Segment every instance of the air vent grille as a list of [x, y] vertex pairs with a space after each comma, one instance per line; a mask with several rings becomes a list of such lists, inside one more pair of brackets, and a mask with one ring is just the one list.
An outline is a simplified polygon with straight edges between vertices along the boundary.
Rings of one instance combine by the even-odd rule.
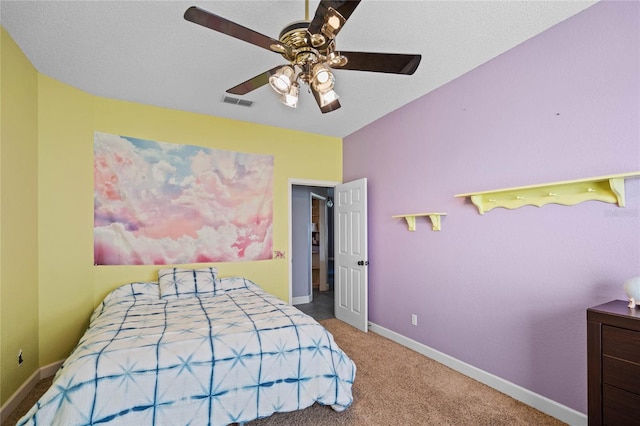
[[245, 100], [225, 95], [222, 99], [222, 102], [246, 107], [250, 107], [252, 106], [254, 102], [252, 101]]

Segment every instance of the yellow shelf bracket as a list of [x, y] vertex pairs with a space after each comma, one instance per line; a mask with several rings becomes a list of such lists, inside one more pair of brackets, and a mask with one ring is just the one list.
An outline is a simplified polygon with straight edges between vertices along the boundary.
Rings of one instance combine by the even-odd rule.
[[432, 230], [437, 231], [441, 231], [441, 216], [447, 215], [445, 213], [416, 213], [418, 214], [395, 215], [391, 217], [396, 218], [404, 218], [407, 223], [409, 231], [416, 231], [416, 217], [428, 216], [432, 223]]

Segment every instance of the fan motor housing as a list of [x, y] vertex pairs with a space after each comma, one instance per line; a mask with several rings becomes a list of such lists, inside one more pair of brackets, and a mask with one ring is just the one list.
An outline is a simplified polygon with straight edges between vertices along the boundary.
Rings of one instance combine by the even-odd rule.
[[[292, 22], [282, 29], [278, 38], [282, 43], [291, 47], [291, 52], [285, 52], [281, 55], [289, 61], [294, 63], [301, 64], [322, 56], [326, 56], [330, 51], [329, 47], [322, 50], [315, 49], [309, 42], [309, 37], [319, 36], [325, 38], [321, 35], [309, 35], [307, 30], [311, 21], [305, 20], [301, 20]], [[325, 44], [323, 39], [321, 44]]]

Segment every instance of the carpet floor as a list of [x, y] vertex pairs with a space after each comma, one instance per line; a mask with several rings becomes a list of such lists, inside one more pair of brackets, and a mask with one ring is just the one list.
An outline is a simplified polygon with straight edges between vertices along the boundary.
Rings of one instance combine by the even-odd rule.
[[[316, 404], [303, 410], [289, 413], [277, 413], [270, 417], [246, 423], [246, 426], [273, 426], [294, 425], [298, 426], [375, 425], [510, 425], [560, 425], [564, 423], [437, 362], [372, 332], [364, 333], [336, 319], [329, 319], [320, 321], [334, 336], [337, 343], [353, 360], [358, 368], [353, 388], [354, 402], [347, 410], [339, 413], [326, 406]], [[2, 426], [13, 426], [51, 384], [51, 378], [39, 382], [30, 395], [10, 416]]]

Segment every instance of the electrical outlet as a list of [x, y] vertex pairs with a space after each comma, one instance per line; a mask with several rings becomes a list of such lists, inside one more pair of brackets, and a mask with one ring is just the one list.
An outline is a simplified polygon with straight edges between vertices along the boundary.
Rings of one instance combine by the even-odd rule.
[[411, 323], [413, 326], [417, 326], [417, 316], [416, 314], [412, 314], [411, 317]]
[[21, 366], [24, 360], [23, 357], [22, 349], [20, 349], [18, 353], [18, 365]]

